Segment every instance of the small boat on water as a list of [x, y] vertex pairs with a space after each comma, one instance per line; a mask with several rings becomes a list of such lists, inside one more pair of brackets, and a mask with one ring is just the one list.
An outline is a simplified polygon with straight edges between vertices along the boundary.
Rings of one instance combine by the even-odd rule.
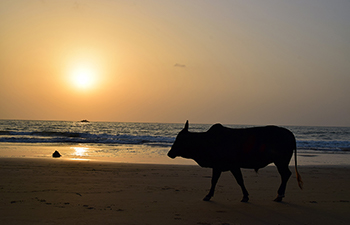
[[84, 123], [88, 123], [91, 122], [85, 119], [83, 120], [79, 121], [81, 122]]

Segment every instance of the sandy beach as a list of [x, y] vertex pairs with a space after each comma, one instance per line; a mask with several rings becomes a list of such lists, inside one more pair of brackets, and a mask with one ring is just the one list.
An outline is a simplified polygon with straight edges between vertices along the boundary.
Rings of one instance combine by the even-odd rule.
[[240, 203], [241, 192], [232, 175], [228, 172], [223, 174], [218, 183], [216, 194], [210, 202], [202, 201], [210, 186], [211, 170], [189, 165], [164, 165], [120, 163], [55, 159], [0, 158], [0, 175], [1, 179], [0, 190], [0, 224], [198, 224], [203, 225], [218, 224], [347, 224], [350, 220], [350, 183], [349, 166], [300, 166], [299, 170], [304, 182], [304, 191], [298, 188], [293, 166], [293, 174], [288, 184], [284, 202], [278, 203], [273, 201], [281, 179], [273, 165], [260, 170], [258, 174], [251, 170], [243, 170], [246, 186], [250, 194], [250, 203]]

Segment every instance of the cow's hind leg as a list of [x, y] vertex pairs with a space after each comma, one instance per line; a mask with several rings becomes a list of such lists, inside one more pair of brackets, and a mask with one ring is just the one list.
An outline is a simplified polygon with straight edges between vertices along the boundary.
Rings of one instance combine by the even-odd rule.
[[209, 201], [214, 194], [216, 185], [218, 180], [220, 176], [222, 171], [218, 169], [213, 168], [211, 183], [211, 188], [208, 194], [203, 200], [204, 201]]
[[240, 168], [236, 168], [229, 171], [231, 171], [231, 172], [234, 176], [237, 182], [240, 186], [242, 190], [243, 194], [243, 198], [242, 198], [241, 202], [248, 202], [249, 199], [248, 194], [249, 196], [248, 192], [245, 187], [242, 174]]
[[292, 174], [290, 170], [289, 171], [288, 163], [282, 165], [278, 164], [275, 163], [275, 164], [277, 167], [279, 174], [280, 172], [281, 178], [281, 184], [278, 190], [278, 195], [274, 201], [279, 202], [281, 202], [283, 197], [285, 196], [285, 191], [287, 182]]

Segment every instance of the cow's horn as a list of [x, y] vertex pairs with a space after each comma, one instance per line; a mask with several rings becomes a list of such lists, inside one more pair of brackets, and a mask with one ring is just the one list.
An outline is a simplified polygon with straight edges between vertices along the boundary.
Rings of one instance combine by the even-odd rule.
[[184, 130], [187, 130], [188, 132], [189, 124], [188, 120], [187, 119]]

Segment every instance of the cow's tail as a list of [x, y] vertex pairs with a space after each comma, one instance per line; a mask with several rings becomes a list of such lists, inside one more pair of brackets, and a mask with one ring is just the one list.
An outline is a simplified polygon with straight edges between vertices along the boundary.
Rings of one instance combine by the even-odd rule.
[[303, 189], [303, 182], [301, 177], [297, 169], [297, 151], [296, 142], [294, 148], [295, 153], [294, 151], [295, 156], [294, 154], [295, 162], [295, 166], [296, 176], [298, 183], [298, 187], [299, 185], [300, 189]]

